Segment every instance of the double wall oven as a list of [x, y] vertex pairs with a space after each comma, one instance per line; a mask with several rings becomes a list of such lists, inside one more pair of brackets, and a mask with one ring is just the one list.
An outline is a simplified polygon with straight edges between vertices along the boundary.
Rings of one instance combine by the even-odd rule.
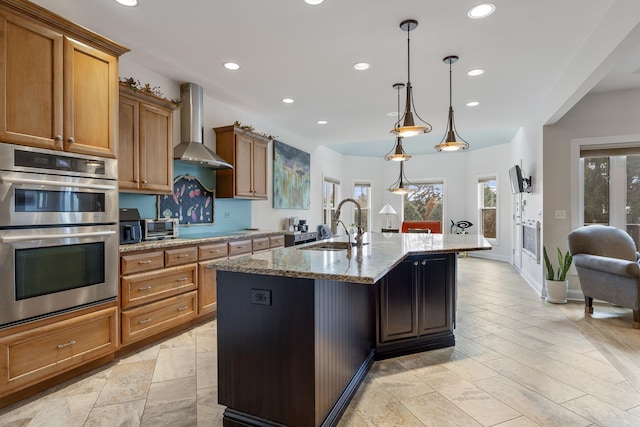
[[118, 197], [116, 160], [0, 143], [0, 328], [74, 309], [115, 299], [117, 295], [118, 265]]

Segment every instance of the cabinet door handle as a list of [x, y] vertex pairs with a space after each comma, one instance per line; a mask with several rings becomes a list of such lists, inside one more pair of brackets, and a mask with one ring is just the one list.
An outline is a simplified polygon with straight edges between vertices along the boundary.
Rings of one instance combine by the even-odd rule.
[[186, 305], [184, 306], [179, 307], [178, 306], [177, 311], [183, 311], [188, 309], [190, 307]]
[[149, 182], [145, 179], [146, 180], [142, 180], [142, 184], [143, 183], [145, 184]]
[[422, 260], [421, 263], [422, 266], [425, 266], [427, 264], [427, 260]]
[[178, 255], [178, 258], [189, 258], [189, 254], [181, 254], [183, 255]]
[[74, 136], [73, 138], [72, 136], [68, 138], [67, 141], [70, 144], [76, 143], [75, 142]]
[[74, 340], [72, 340], [67, 343], [57, 345], [57, 348], [60, 349], [76, 344], [76, 341]]
[[62, 139], [62, 135], [56, 135], [54, 138], [55, 141], [58, 142], [62, 141], [63, 137]]
[[137, 262], [142, 265], [143, 264], [148, 264], [152, 263], [152, 260], [145, 260]]
[[418, 266], [419, 264], [419, 262], [418, 261], [414, 261], [413, 264], [414, 266]]
[[145, 324], [151, 322], [152, 319], [150, 318], [146, 318], [148, 319], [143, 319], [139, 321], [139, 324]]
[[186, 278], [182, 278], [176, 279], [176, 281], [181, 282], [185, 282], [189, 279], [185, 277]]
[[148, 290], [152, 289], [152, 286], [150, 285], [142, 287], [140, 287], [137, 289], [140, 291]]

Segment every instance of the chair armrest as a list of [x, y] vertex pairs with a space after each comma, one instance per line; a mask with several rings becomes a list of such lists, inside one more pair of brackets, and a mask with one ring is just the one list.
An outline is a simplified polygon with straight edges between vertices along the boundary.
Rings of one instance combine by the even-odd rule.
[[620, 276], [635, 277], [640, 273], [640, 269], [637, 262], [606, 257], [588, 254], [577, 254], [573, 256], [574, 264], [578, 267], [582, 267], [597, 271], [601, 271]]

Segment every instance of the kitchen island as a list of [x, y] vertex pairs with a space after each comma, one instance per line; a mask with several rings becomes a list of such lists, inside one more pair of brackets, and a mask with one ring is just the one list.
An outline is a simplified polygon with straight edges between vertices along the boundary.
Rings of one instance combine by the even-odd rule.
[[456, 274], [457, 253], [492, 248], [481, 235], [415, 234], [389, 234], [371, 233], [362, 249], [336, 250], [324, 241], [223, 261], [217, 264], [218, 308], [218, 389], [219, 403], [226, 406], [224, 421], [225, 426], [321, 426], [335, 426], [374, 360], [454, 345]]

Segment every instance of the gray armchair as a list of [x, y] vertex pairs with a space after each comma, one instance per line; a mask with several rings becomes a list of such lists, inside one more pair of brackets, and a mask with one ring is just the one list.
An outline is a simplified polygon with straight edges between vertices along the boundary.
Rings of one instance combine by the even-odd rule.
[[639, 294], [640, 284], [640, 269], [638, 265], [638, 253], [633, 239], [624, 231], [614, 227], [601, 225], [591, 225], [578, 228], [569, 234], [568, 238], [569, 250], [573, 258], [585, 299], [585, 313], [593, 313], [593, 298], [600, 299], [614, 304], [633, 309], [633, 325], [634, 329], [640, 329]]

